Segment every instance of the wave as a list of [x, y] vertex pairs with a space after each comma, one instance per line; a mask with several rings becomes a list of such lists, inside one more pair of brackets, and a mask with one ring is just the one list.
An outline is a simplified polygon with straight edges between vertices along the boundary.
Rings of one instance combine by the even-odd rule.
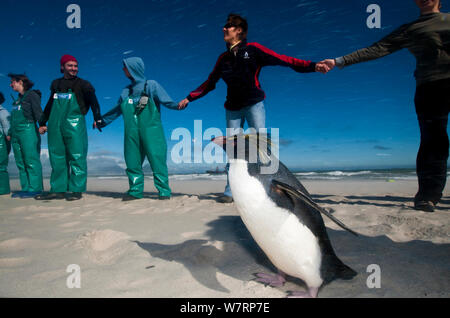
[[169, 178], [173, 180], [179, 181], [192, 180], [226, 180], [226, 175], [211, 175], [206, 173], [204, 174], [184, 174], [170, 175]]
[[406, 169], [407, 170], [395, 169], [391, 170], [384, 170], [374, 171], [370, 170], [350, 171], [343, 171], [339, 170], [329, 171], [297, 172], [293, 174], [299, 179], [318, 180], [331, 180], [354, 179], [359, 179], [382, 180], [412, 180], [416, 178], [416, 174], [414, 170]]
[[[417, 180], [415, 169], [386, 169], [384, 170], [357, 170], [347, 171], [343, 170], [321, 171], [307, 171], [295, 172], [293, 173], [299, 180], [341, 180], [345, 179], [360, 180], [384, 180], [389, 181], [394, 180]], [[170, 174], [169, 179], [175, 181], [203, 180], [226, 181], [226, 174], [220, 175], [213, 175], [206, 173], [192, 173], [188, 174]], [[96, 178], [105, 180], [112, 179], [127, 179], [127, 176], [123, 175], [121, 176], [97, 176]], [[150, 174], [145, 176], [146, 179], [153, 179], [152, 175]], [[446, 176], [450, 176], [450, 171], [448, 171]]]

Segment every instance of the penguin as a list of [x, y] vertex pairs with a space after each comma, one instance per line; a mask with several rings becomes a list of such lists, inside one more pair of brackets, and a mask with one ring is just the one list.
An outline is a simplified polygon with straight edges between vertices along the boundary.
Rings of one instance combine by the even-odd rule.
[[[273, 287], [282, 286], [286, 281], [286, 275], [298, 278], [304, 281], [307, 286], [307, 291], [290, 291], [287, 297], [313, 298], [317, 296], [320, 287], [325, 285], [336, 279], [350, 280], [357, 274], [353, 269], [343, 263], [336, 255], [329, 239], [321, 214], [325, 215], [341, 227], [355, 235], [358, 234], [347, 227], [328, 212], [315, 203], [306, 189], [279, 159], [271, 154], [271, 142], [267, 135], [257, 134], [246, 135], [241, 134], [228, 137], [216, 137], [212, 141], [223, 148], [227, 152], [229, 159], [229, 182], [235, 204], [243, 222], [258, 245], [278, 270], [278, 274], [274, 275], [261, 273], [255, 274], [257, 281]], [[274, 160], [278, 161], [278, 169], [273, 173], [262, 173], [262, 167], [271, 164]], [[245, 147], [238, 147], [238, 142], [244, 142]], [[252, 149], [257, 149], [257, 156], [251, 153]], [[268, 146], [261, 149], [261, 141]], [[256, 160], [249, 160], [256, 157]]]

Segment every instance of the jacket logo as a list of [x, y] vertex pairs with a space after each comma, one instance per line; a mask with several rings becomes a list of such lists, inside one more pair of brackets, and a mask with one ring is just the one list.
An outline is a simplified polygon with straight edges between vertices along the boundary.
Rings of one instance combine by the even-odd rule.
[[250, 58], [247, 51], [246, 53], [245, 51], [244, 58], [245, 59], [249, 59]]
[[67, 93], [55, 93], [54, 95], [54, 99], [71, 99], [72, 95], [73, 94]]

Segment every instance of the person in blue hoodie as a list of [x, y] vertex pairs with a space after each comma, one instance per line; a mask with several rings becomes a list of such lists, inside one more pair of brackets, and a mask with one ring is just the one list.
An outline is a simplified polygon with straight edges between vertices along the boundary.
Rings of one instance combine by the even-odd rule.
[[2, 107], [2, 103], [6, 100], [3, 95], [0, 91], [0, 195], [9, 194], [10, 192], [9, 175], [7, 170], [8, 164], [8, 157], [10, 150], [10, 137], [8, 137], [9, 133], [10, 125], [9, 121], [10, 115], [6, 109]]
[[170, 109], [178, 110], [178, 103], [174, 102], [159, 83], [153, 80], [147, 80], [144, 74], [145, 68], [143, 60], [138, 57], [132, 57], [123, 60], [123, 71], [132, 83], [123, 90], [116, 106], [102, 116], [103, 120], [100, 127], [98, 123], [94, 123], [94, 128], [103, 128], [122, 115], [124, 120], [124, 155], [127, 167], [126, 172], [128, 176], [130, 188], [123, 198], [123, 202], [143, 198], [144, 178], [142, 166], [146, 156], [149, 162], [153, 172], [155, 186], [159, 192], [159, 199], [171, 199], [171, 190], [169, 186], [167, 163], [167, 147], [160, 114], [160, 104]]

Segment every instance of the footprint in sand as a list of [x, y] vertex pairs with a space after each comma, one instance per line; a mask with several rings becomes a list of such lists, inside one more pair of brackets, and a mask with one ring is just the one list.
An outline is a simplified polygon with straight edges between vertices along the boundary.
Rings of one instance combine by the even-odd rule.
[[108, 265], [115, 263], [119, 259], [135, 247], [133, 243], [129, 241], [129, 236], [125, 233], [107, 229], [105, 230], [96, 230], [89, 232], [87, 232], [82, 235], [75, 241], [73, 245], [82, 248], [85, 252], [87, 258], [95, 264]]

